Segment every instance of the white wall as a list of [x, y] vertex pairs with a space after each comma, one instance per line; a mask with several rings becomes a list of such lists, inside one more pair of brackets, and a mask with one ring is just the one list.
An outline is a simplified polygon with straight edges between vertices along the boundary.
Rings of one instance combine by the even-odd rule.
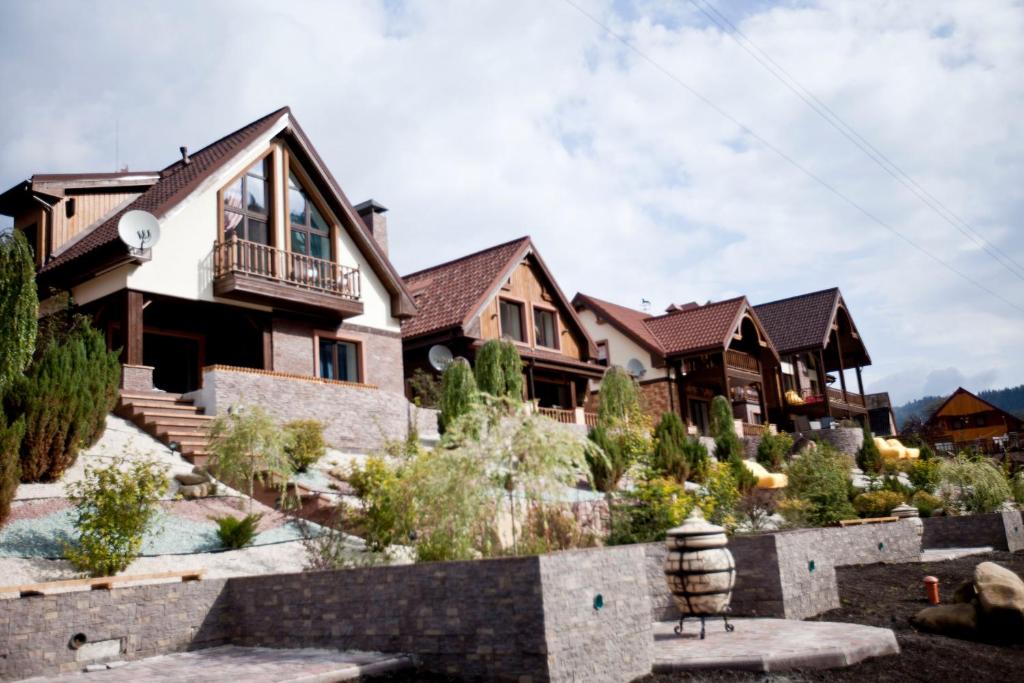
[[653, 368], [651, 364], [651, 356], [650, 352], [617, 329], [614, 325], [607, 323], [598, 323], [596, 316], [590, 309], [583, 309], [577, 313], [585, 328], [595, 343], [604, 340], [608, 341], [608, 351], [609, 365], [617, 365], [625, 368], [630, 359], [635, 358], [641, 362], [646, 370], [645, 375], [640, 379], [647, 380], [668, 377], [668, 368]]

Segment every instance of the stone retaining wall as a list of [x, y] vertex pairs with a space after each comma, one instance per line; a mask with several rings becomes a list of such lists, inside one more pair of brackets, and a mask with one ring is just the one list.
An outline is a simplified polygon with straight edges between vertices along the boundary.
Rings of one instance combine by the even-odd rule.
[[923, 548], [977, 547], [990, 546], [997, 550], [1009, 550], [1013, 551], [1024, 549], [1024, 525], [1021, 524], [1021, 512], [1006, 512], [948, 517], [934, 517], [923, 519], [924, 527]]
[[823, 442], [831, 445], [844, 454], [854, 456], [863, 444], [864, 434], [861, 428], [838, 427], [833, 429], [810, 430], [803, 432], [803, 436]]

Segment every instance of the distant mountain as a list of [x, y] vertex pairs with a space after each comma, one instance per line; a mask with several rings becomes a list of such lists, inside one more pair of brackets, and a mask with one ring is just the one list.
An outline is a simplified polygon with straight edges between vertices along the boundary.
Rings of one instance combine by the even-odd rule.
[[[979, 397], [1019, 417], [1024, 418], [1024, 384], [1017, 386], [994, 390], [985, 390], [976, 393]], [[901, 429], [907, 419], [913, 416], [918, 416], [925, 421], [931, 414], [948, 396], [928, 396], [894, 407], [897, 424]]]

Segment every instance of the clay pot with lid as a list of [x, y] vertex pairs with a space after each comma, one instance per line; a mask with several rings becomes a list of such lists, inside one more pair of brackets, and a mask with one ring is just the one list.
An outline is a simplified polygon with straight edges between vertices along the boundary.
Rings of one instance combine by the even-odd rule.
[[668, 531], [666, 541], [668, 552], [664, 564], [664, 571], [670, 592], [682, 614], [695, 616], [720, 614], [727, 611], [735, 581], [735, 567], [732, 554], [726, 547], [728, 540], [724, 529], [705, 520], [699, 507], [695, 507], [683, 524]]

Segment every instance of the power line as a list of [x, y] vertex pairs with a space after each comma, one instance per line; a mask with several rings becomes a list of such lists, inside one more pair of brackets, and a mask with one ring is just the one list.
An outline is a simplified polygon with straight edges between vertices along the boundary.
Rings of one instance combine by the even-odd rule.
[[869, 211], [837, 188], [807, 168], [701, 93], [635, 46], [628, 40], [571, 0], [562, 0], [599, 27], [657, 70], [698, 99], [710, 108], [798, 170], [825, 188], [874, 222], [891, 232], [905, 242], [948, 270], [976, 287], [1024, 314], [1024, 308], [1003, 296], [936, 255]]
[[813, 110], [890, 175], [953, 227], [979, 247], [1016, 277], [1024, 281], [1024, 268], [1009, 255], [1000, 251], [966, 221], [956, 214], [847, 123], [840, 116], [800, 83], [765, 51], [756, 44], [723, 14], [706, 0], [700, 5], [697, 0], [690, 0], [691, 4], [701, 12], [762, 66]]

